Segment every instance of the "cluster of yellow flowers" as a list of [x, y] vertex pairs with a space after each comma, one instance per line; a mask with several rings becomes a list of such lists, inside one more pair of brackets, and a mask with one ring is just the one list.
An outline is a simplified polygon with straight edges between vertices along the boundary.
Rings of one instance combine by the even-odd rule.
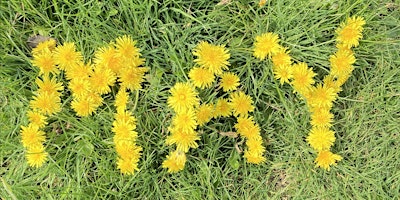
[[46, 138], [43, 129], [47, 124], [47, 118], [61, 110], [61, 92], [63, 88], [62, 84], [56, 81], [56, 76], [59, 72], [56, 66], [56, 62], [53, 58], [53, 54], [56, 46], [56, 41], [52, 39], [38, 45], [32, 52], [33, 56], [32, 64], [40, 70], [39, 75], [36, 80], [36, 82], [38, 89], [35, 93], [34, 99], [30, 101], [30, 109], [27, 114], [30, 123], [26, 126], [21, 126], [21, 143], [26, 149], [26, 156], [28, 164], [33, 167], [39, 167], [47, 160], [48, 154], [45, 150], [44, 143]]
[[278, 44], [279, 40], [278, 35], [274, 33], [267, 33], [256, 37], [256, 41], [254, 45], [254, 56], [262, 60], [267, 57], [272, 59], [273, 67], [273, 71], [275, 78], [279, 80], [281, 84], [288, 83], [293, 87], [294, 91], [306, 100], [311, 116], [311, 122], [312, 127], [306, 140], [314, 150], [318, 151], [318, 155], [315, 161], [317, 167], [321, 167], [330, 171], [330, 165], [336, 165], [336, 161], [340, 161], [342, 157], [329, 151], [335, 140], [335, 133], [330, 129], [333, 121], [333, 115], [330, 111], [343, 85], [351, 75], [354, 68], [355, 57], [351, 48], [358, 46], [359, 40], [362, 36], [361, 32], [365, 23], [364, 19], [360, 17], [351, 17], [336, 30], [337, 35], [337, 52], [330, 57], [330, 73], [324, 77], [323, 82], [315, 85], [314, 76], [317, 74], [305, 63], [300, 63], [292, 64], [291, 58], [288, 53], [287, 49]]
[[140, 156], [141, 148], [135, 145], [137, 134], [134, 130], [136, 126], [135, 119], [126, 109], [128, 101], [128, 91], [139, 90], [144, 79], [144, 74], [148, 71], [148, 67], [139, 67], [144, 63], [144, 59], [140, 57], [139, 49], [134, 45], [137, 43], [128, 36], [123, 36], [116, 39], [116, 43], [110, 43], [108, 46], [101, 48], [95, 52], [93, 63], [89, 62], [85, 63], [81, 52], [77, 51], [74, 43], [69, 42], [56, 46], [56, 41], [52, 39], [41, 43], [37, 47], [32, 50], [33, 57], [32, 64], [40, 69], [39, 77], [36, 82], [39, 87], [36, 95], [30, 104], [32, 110], [28, 112], [28, 116], [30, 123], [27, 127], [21, 126], [21, 133], [23, 146], [27, 148], [27, 159], [30, 166], [39, 167], [45, 162], [48, 154], [44, 150], [43, 143], [45, 139], [44, 132], [39, 130], [46, 125], [46, 115], [49, 116], [61, 110], [61, 95], [60, 91], [64, 90], [62, 84], [57, 82], [56, 77], [60, 74], [60, 70], [64, 71], [65, 78], [68, 80], [68, 88], [73, 98], [71, 106], [78, 116], [84, 117], [93, 114], [96, 110], [103, 102], [102, 96], [111, 92], [111, 88], [116, 82], [120, 84], [120, 89], [117, 95], [115, 103], [117, 112], [115, 118], [112, 129], [115, 134], [114, 141], [119, 158], [117, 164], [122, 173], [133, 173], [137, 168], [137, 163]]
[[[212, 118], [235, 116], [237, 120], [235, 127], [238, 133], [246, 139], [246, 144], [247, 148], [244, 155], [248, 162], [258, 164], [265, 161], [264, 153], [265, 149], [262, 144], [262, 139], [259, 126], [254, 122], [253, 117], [249, 116], [249, 112], [254, 110], [253, 102], [250, 96], [241, 91], [237, 91], [240, 80], [236, 74], [228, 71], [229, 61], [230, 55], [225, 47], [220, 45], [215, 45], [202, 41], [194, 48], [193, 55], [198, 58], [193, 61], [198, 65], [191, 69], [188, 75], [191, 81], [177, 83], [170, 89], [171, 95], [168, 99], [168, 106], [174, 110], [175, 114], [168, 129], [171, 134], [166, 140], [167, 145], [176, 144], [176, 150], [170, 153], [162, 165], [163, 168], [168, 168], [168, 172], [178, 172], [184, 168], [186, 161], [186, 154], [190, 148], [198, 148], [196, 141], [200, 139], [198, 132], [196, 130], [198, 126], [202, 126], [209, 122]], [[224, 95], [216, 100], [215, 105], [212, 102], [208, 103], [205, 102], [201, 103], [197, 89], [202, 89], [211, 88], [216, 81], [217, 76], [219, 88], [226, 92], [229, 98], [224, 98]]]

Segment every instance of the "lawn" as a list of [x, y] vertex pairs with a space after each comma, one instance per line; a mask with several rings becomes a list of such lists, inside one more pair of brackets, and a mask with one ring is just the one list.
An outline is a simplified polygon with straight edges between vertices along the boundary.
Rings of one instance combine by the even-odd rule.
[[[335, 1], [329, 0], [269, 0], [261, 8], [256, 0], [207, 1], [203, 0], [142, 0], [80, 1], [73, 3], [59, 3], [55, 1], [22, 1], [1, 1], [0, 6], [0, 165], [0, 199], [249, 199], [394, 199], [400, 197], [400, 0], [354, 0]], [[77, 117], [70, 105], [71, 97], [64, 94], [62, 111], [50, 118], [46, 129], [46, 149], [51, 157], [41, 168], [30, 168], [25, 158], [25, 150], [20, 141], [20, 126], [29, 123], [26, 115], [36, 87], [35, 80], [39, 72], [31, 63], [31, 49], [27, 44], [28, 38], [37, 34], [55, 37], [59, 43], [74, 42], [86, 61], [90, 60], [96, 50], [121, 35], [129, 35], [136, 41], [149, 70], [138, 96], [132, 95], [128, 106], [135, 107], [134, 114], [137, 118], [138, 143], [143, 149], [138, 171], [133, 175], [122, 175], [116, 167], [116, 156], [111, 129], [115, 110], [113, 103], [116, 91], [104, 96], [105, 103], [90, 117]], [[255, 109], [252, 114], [260, 126], [266, 153], [266, 162], [259, 165], [247, 163], [235, 146], [240, 145], [241, 139], [223, 136], [219, 133], [234, 131], [234, 118], [214, 119], [201, 129], [199, 147], [188, 152], [184, 171], [171, 174], [161, 167], [163, 160], [175, 148], [165, 144], [172, 111], [167, 105], [169, 90], [175, 83], [189, 80], [187, 74], [194, 65], [192, 50], [202, 40], [215, 44], [225, 45], [230, 54], [230, 71], [239, 75], [241, 82], [240, 89], [253, 98]], [[270, 60], [260, 61], [253, 56], [252, 48], [256, 36], [270, 31], [279, 34], [282, 45], [288, 47], [295, 62], [306, 62], [317, 74], [317, 83], [329, 72], [329, 56], [335, 52], [335, 29], [350, 16], [362, 16], [366, 21], [360, 45], [354, 49], [356, 60], [354, 72], [344, 85], [332, 109], [334, 116], [333, 128], [336, 138], [332, 151], [342, 156], [342, 160], [328, 171], [314, 166], [315, 152], [305, 140], [310, 129], [310, 116], [305, 103], [287, 84], [282, 86], [274, 79]], [[199, 93], [204, 98], [214, 98], [206, 93]]]

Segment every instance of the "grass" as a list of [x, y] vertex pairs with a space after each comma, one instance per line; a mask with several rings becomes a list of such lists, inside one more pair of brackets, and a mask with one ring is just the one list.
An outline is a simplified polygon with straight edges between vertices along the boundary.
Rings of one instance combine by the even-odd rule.
[[[355, 0], [339, 1], [268, 1], [265, 7], [259, 8], [255, 0], [232, 0], [228, 5], [217, 5], [218, 1], [176, 0], [111, 1], [107, 3], [96, 1], [81, 1], [70, 3], [24, 1], [3, 1], [0, 5], [1, 48], [0, 77], [0, 165], [0, 199], [9, 199], [206, 199], [393, 199], [400, 196], [400, 99], [400, 57], [398, 53], [400, 46], [400, 1]], [[77, 118], [67, 102], [64, 106], [63, 111], [50, 119], [50, 125], [46, 127], [47, 139], [46, 148], [50, 154], [50, 159], [42, 168], [36, 169], [28, 167], [24, 155], [24, 149], [19, 141], [19, 126], [27, 124], [26, 112], [35, 87], [34, 82], [37, 71], [30, 64], [30, 50], [26, 44], [27, 37], [36, 34], [52, 35], [60, 42], [73, 41], [89, 61], [96, 49], [126, 33], [137, 40], [150, 71], [140, 92], [135, 114], [138, 119], [139, 145], [144, 148], [139, 172], [132, 176], [122, 176], [116, 168], [111, 129], [113, 109], [111, 95], [93, 117]], [[191, 51], [200, 40], [226, 45], [231, 54], [231, 70], [241, 76], [242, 89], [252, 96], [256, 107], [254, 117], [261, 127], [267, 150], [267, 163], [258, 166], [246, 163], [233, 147], [241, 140], [219, 136], [217, 131], [232, 131], [233, 120], [218, 120], [205, 127], [198, 148], [190, 150], [185, 170], [176, 174], [168, 174], [161, 166], [162, 161], [172, 148], [164, 144], [167, 134], [166, 128], [170, 118], [170, 111], [166, 106], [167, 91], [175, 82], [188, 80], [186, 74], [193, 65], [193, 58]], [[334, 29], [348, 17], [354, 15], [363, 16], [367, 22], [361, 44], [355, 51], [357, 60], [355, 71], [344, 87], [333, 109], [335, 116], [334, 129], [337, 137], [333, 150], [345, 158], [328, 172], [314, 166], [315, 153], [304, 140], [310, 127], [309, 118], [304, 102], [294, 95], [290, 87], [280, 85], [272, 78], [270, 61], [261, 62], [252, 57], [251, 47], [256, 35], [264, 32], [271, 31], [278, 33], [284, 45], [288, 47], [294, 60], [307, 62], [321, 77], [327, 73], [330, 55], [335, 51]], [[133, 94], [132, 105], [136, 100]], [[65, 96], [65, 102], [71, 99]]]

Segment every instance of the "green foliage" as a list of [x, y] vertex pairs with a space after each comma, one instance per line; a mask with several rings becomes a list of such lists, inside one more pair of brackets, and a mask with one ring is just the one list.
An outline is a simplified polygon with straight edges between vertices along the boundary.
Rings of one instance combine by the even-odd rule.
[[[400, 196], [400, 127], [398, 123], [400, 102], [400, 57], [398, 53], [400, 46], [400, 4], [371, 0], [321, 1], [281, 1], [269, 0], [265, 6], [260, 8], [257, 1], [232, 0], [228, 5], [217, 5], [218, 1], [148, 0], [139, 1], [117, 0], [104, 2], [94, 1], [83, 1], [60, 3], [56, 1], [0, 1], [0, 140], [0, 199], [91, 199], [95, 198], [180, 199], [308, 199], [391, 199]], [[113, 108], [111, 98], [106, 99], [108, 106], [102, 106], [93, 117], [75, 118], [69, 104], [63, 105], [63, 111], [51, 118], [46, 129], [47, 139], [46, 148], [51, 156], [49, 162], [39, 169], [30, 168], [24, 158], [24, 150], [19, 141], [19, 126], [27, 123], [26, 114], [38, 71], [29, 64], [30, 50], [26, 42], [29, 37], [36, 34], [49, 35], [61, 42], [73, 41], [84, 54], [86, 60], [90, 58], [95, 50], [117, 37], [126, 34], [136, 39], [147, 64], [151, 69], [140, 95], [134, 114], [138, 119], [138, 145], [143, 146], [143, 157], [139, 163], [140, 171], [132, 176], [122, 176], [116, 168], [111, 128]], [[191, 51], [201, 39], [217, 44], [226, 44], [231, 54], [231, 71], [240, 75], [242, 89], [252, 96], [256, 107], [254, 118], [260, 126], [267, 150], [267, 163], [262, 165], [247, 164], [236, 152], [235, 144], [240, 143], [240, 138], [221, 137], [217, 131], [229, 131], [223, 121], [206, 127], [199, 142], [199, 148], [190, 150], [187, 165], [181, 173], [169, 174], [161, 168], [162, 161], [170, 150], [164, 143], [170, 117], [165, 107], [169, 89], [175, 82], [187, 80], [186, 74], [192, 66], [192, 57]], [[363, 16], [367, 21], [360, 46], [354, 49], [357, 60], [352, 77], [347, 81], [334, 106], [336, 139], [334, 150], [345, 158], [328, 172], [314, 167], [312, 150], [304, 140], [310, 127], [308, 113], [303, 101], [297, 98], [288, 86], [280, 87], [273, 78], [269, 61], [261, 62], [252, 57], [251, 49], [255, 35], [269, 31], [278, 33], [284, 46], [288, 46], [295, 61], [303, 61], [314, 67], [321, 77], [327, 73], [329, 56], [334, 52], [334, 29], [348, 17], [354, 15]], [[69, 97], [65, 97], [64, 102], [69, 102]]]

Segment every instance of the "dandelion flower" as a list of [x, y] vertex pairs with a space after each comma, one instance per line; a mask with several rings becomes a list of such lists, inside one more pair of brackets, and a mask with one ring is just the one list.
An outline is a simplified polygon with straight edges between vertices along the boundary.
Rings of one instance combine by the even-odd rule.
[[236, 116], [241, 115], [246, 115], [254, 110], [253, 102], [250, 96], [246, 95], [244, 92], [240, 91], [238, 92], [232, 93], [230, 96], [230, 105], [233, 110], [233, 112]]
[[40, 53], [36, 54], [33, 55], [32, 65], [39, 68], [40, 70], [39, 74], [43, 74], [47, 75], [51, 73], [53, 74], [57, 74], [59, 72], [56, 66], [55, 59], [54, 61], [53, 54], [49, 51], [51, 50], [44, 50]]
[[30, 105], [33, 110], [37, 110], [41, 113], [44, 114], [51, 115], [61, 110], [61, 101], [60, 97], [56, 94], [41, 93], [41, 94], [37, 96], [36, 95], [32, 101], [31, 99]]
[[[115, 115], [115, 121], [120, 122], [118, 121], [130, 124], [136, 124], [137, 119], [133, 116], [132, 117], [132, 113], [127, 111], [123, 111], [125, 112], [117, 112]], [[133, 129], [136, 129], [136, 126], [134, 126]]]
[[184, 167], [186, 162], [186, 156], [184, 152], [177, 150], [175, 151], [170, 153], [166, 158], [162, 164], [163, 169], [164, 168], [168, 168], [168, 172], [171, 173], [175, 173], [179, 171], [183, 170]]
[[36, 47], [32, 49], [32, 53], [34, 56], [39, 54], [45, 51], [49, 51], [51, 52], [55, 49], [56, 45], [56, 40], [51, 38], [52, 39], [47, 40], [43, 42], [40, 42]]
[[21, 143], [22, 143], [24, 147], [28, 147], [35, 146], [44, 142], [45, 140], [44, 132], [39, 130], [39, 128], [37, 125], [29, 124], [27, 127], [23, 126], [21, 126]]
[[244, 136], [245, 135], [247, 135], [244, 133], [247, 133], [249, 129], [253, 129], [252, 128], [255, 124], [253, 120], [253, 118], [254, 117], [246, 115], [248, 116], [240, 116], [237, 118], [237, 122], [234, 126], [238, 133]]
[[277, 53], [280, 49], [281, 48], [279, 44], [278, 45], [279, 40], [278, 35], [274, 33], [270, 32], [257, 36], [256, 35], [254, 46], [254, 51], [253, 55], [257, 58], [261, 60], [265, 59], [267, 56], [271, 56], [273, 54]]
[[259, 8], [260, 7], [264, 6], [267, 2], [267, 0], [260, 0], [258, 6], [259, 4]]
[[197, 96], [198, 94], [193, 86], [189, 83], [176, 83], [170, 90], [171, 96], [167, 99], [168, 106], [172, 108], [177, 112], [183, 111], [193, 107], [199, 104], [199, 100]]
[[318, 151], [327, 150], [332, 146], [335, 140], [334, 132], [328, 128], [326, 127], [313, 127], [310, 132], [308, 137], [306, 138], [307, 142], [311, 145], [311, 147]]
[[46, 161], [48, 157], [48, 153], [46, 151], [45, 153], [44, 146], [41, 144], [37, 145], [36, 145], [31, 148], [28, 148], [28, 150], [26, 154], [27, 161], [28, 163], [31, 167], [35, 167], [37, 168], [42, 166]]
[[130, 67], [125, 67], [120, 70], [119, 78], [118, 80], [122, 83], [120, 84], [122, 88], [130, 89], [132, 91], [136, 90], [141, 89], [141, 84], [144, 80], [144, 75], [149, 69], [146, 67], [136, 67], [128, 66]]
[[113, 124], [112, 130], [115, 134], [113, 139], [115, 144], [117, 144], [121, 142], [135, 142], [138, 134], [134, 129], [136, 128], [136, 125], [132, 123], [123, 121], [114, 121]]
[[116, 151], [119, 157], [126, 160], [138, 160], [140, 156], [142, 149], [140, 146], [138, 146], [131, 142], [121, 142], [115, 144], [116, 146]]
[[43, 128], [47, 123], [46, 121], [47, 117], [40, 113], [35, 111], [30, 110], [30, 111], [27, 112], [27, 114], [29, 121], [32, 125], [37, 126], [39, 128]]
[[286, 66], [290, 66], [291, 64], [291, 58], [288, 53], [290, 53], [286, 50], [287, 49], [282, 47], [274, 54], [273, 54], [271, 59], [274, 66], [279, 67]]
[[88, 79], [91, 74], [93, 73], [93, 66], [90, 62], [86, 64], [82, 62], [78, 62], [77, 64], [69, 67], [68, 72], [67, 70], [65, 74], [67, 80], [80, 79]]
[[336, 98], [336, 94], [333, 89], [322, 85], [323, 84], [319, 84], [315, 87], [311, 87], [310, 92], [310, 96], [307, 100], [310, 105], [314, 106], [331, 108], [333, 103], [333, 100], [334, 102]]
[[292, 67], [289, 65], [283, 65], [275, 66], [274, 64], [273, 69], [274, 77], [278, 80], [279, 80], [281, 85], [283, 85], [286, 81], [286, 83], [290, 83], [289, 79], [290, 80], [293, 77], [292, 72]]
[[337, 98], [337, 94], [342, 90], [341, 87], [337, 81], [334, 75], [330, 74], [326, 76], [325, 76], [323, 80], [324, 86], [328, 87], [326, 88], [331, 88], [336, 95]]
[[115, 98], [115, 105], [117, 109], [117, 111], [124, 111], [126, 108], [128, 102], [129, 96], [127, 92], [123, 89], [120, 89], [117, 94]]
[[246, 140], [246, 145], [248, 148], [244, 153], [244, 158], [246, 158], [247, 162], [255, 164], [259, 164], [265, 162], [266, 159], [265, 158], [263, 155], [265, 151], [265, 149], [263, 145], [262, 144], [262, 140], [261, 136], [259, 136], [254, 138]]
[[203, 125], [210, 121], [213, 116], [214, 107], [213, 104], [203, 104], [196, 108], [196, 117], [198, 125]]
[[297, 63], [299, 64], [294, 64], [292, 68], [292, 76], [293, 78], [291, 83], [293, 86], [295, 91], [304, 96], [306, 96], [309, 91], [311, 87], [315, 82], [316, 81], [312, 78], [317, 74], [312, 71], [312, 68], [309, 68], [306, 63]]
[[125, 59], [129, 59], [140, 55], [139, 51], [140, 49], [135, 46], [137, 42], [134, 40], [132, 40], [131, 36], [125, 35], [121, 37], [118, 37], [116, 40], [116, 45], [115, 43], [117, 53], [118, 55], [119, 56]]
[[185, 152], [185, 153], [188, 152], [189, 148], [196, 148], [198, 147], [198, 143], [197, 145], [196, 140], [199, 140], [200, 138], [197, 133], [197, 132], [193, 130], [185, 131], [181, 129], [177, 128], [169, 128], [171, 135], [167, 137], [166, 142], [164, 142], [168, 145], [176, 144], [177, 146], [177, 150]]
[[71, 107], [73, 108], [77, 115], [82, 117], [91, 115], [97, 108], [98, 104], [97, 105], [95, 99], [92, 98], [88, 96], [84, 98], [74, 99], [71, 103]]
[[250, 139], [258, 137], [260, 134], [260, 128], [258, 124], [254, 123], [253, 124], [249, 126], [243, 130], [242, 129], [239, 133], [244, 137], [248, 139]]
[[122, 67], [121, 63], [122, 64], [121, 60], [118, 55], [116, 49], [112, 46], [110, 45], [106, 47], [99, 48], [95, 53], [94, 63], [101, 66], [105, 66], [107, 68], [111, 70], [116, 74], [119, 74], [120, 68]]
[[318, 109], [311, 114], [311, 125], [315, 127], [328, 127], [328, 128], [332, 126], [333, 117], [334, 117], [332, 113], [330, 113], [329, 109], [323, 108], [322, 109]]
[[188, 109], [188, 110], [180, 112], [179, 112], [174, 116], [172, 120], [172, 124], [177, 128], [182, 130], [183, 131], [190, 131], [195, 129], [197, 125], [196, 116], [194, 109]]
[[98, 93], [101, 94], [106, 94], [110, 92], [111, 91], [110, 86], [113, 86], [115, 82], [116, 78], [115, 74], [109, 69], [106, 69], [102, 70], [95, 70], [89, 79], [90, 84], [93, 91]]
[[229, 64], [228, 60], [230, 57], [230, 55], [225, 47], [221, 45], [214, 45], [207, 43], [209, 42], [201, 41], [195, 48], [193, 51], [193, 55], [197, 57], [194, 61], [202, 67], [203, 67], [209, 70], [213, 73], [217, 75], [220, 75], [223, 71], [224, 69], [228, 69]]
[[229, 104], [227, 99], [219, 98], [221, 99], [218, 99], [215, 105], [214, 116], [214, 118], [221, 116], [223, 117], [227, 117], [231, 115], [232, 114], [231, 110], [232, 111], [231, 105]]
[[328, 150], [324, 150], [319, 152], [317, 157], [314, 162], [316, 163], [316, 166], [314, 167], [319, 167], [324, 168], [324, 169], [329, 171], [330, 169], [330, 165], [334, 165], [338, 164], [335, 162], [342, 160], [342, 158], [340, 155], [334, 154]]
[[346, 23], [342, 23], [341, 25], [336, 31], [338, 35], [337, 40], [340, 43], [349, 47], [356, 47], [359, 45], [359, 41], [362, 37], [363, 25], [365, 25], [365, 20], [361, 17], [351, 17], [347, 19]]
[[336, 52], [334, 55], [331, 56], [329, 60], [331, 65], [331, 74], [337, 76], [345, 76], [351, 74], [354, 68], [352, 65], [356, 60], [354, 54], [350, 52], [341, 50], [343, 51], [341, 51]]
[[39, 88], [37, 92], [40, 94], [42, 94], [46, 93], [50, 95], [58, 95], [58, 91], [62, 91], [63, 89], [62, 83], [61, 82], [57, 82], [56, 78], [51, 78], [51, 80], [48, 76], [44, 76], [43, 80], [42, 80], [39, 78], [35, 79], [37, 80], [35, 81]]
[[75, 43], [71, 42], [67, 42], [62, 45], [58, 46], [57, 46], [54, 52], [54, 59], [56, 63], [59, 67], [60, 69], [68, 71], [71, 67], [76, 65], [83, 60], [83, 57], [81, 53], [76, 51]]
[[81, 79], [77, 78], [79, 79], [73, 79], [70, 81], [69, 82], [68, 88], [69, 88], [73, 97], [78, 98], [83, 98], [85, 95], [86, 97], [88, 93], [91, 92], [91, 88], [90, 83], [88, 78], [86, 79]]
[[136, 159], [130, 159], [118, 158], [117, 161], [117, 168], [121, 170], [119, 171], [123, 174], [129, 175], [133, 175], [135, 171], [137, 171], [139, 170], [138, 165], [139, 157], [138, 155]]
[[213, 73], [209, 70], [208, 69], [195, 67], [191, 69], [188, 75], [190, 79], [196, 87], [201, 88], [209, 88], [215, 80], [215, 77]]
[[224, 72], [221, 76], [220, 85], [222, 88], [224, 92], [232, 91], [236, 90], [239, 85], [240, 85], [239, 81], [240, 81], [239, 77], [235, 74], [230, 72]]
[[246, 145], [249, 151], [251, 151], [255, 153], [258, 153], [263, 154], [265, 150], [265, 149], [262, 144], [262, 137], [260, 135], [256, 135], [258, 136], [250, 138], [246, 141]]

